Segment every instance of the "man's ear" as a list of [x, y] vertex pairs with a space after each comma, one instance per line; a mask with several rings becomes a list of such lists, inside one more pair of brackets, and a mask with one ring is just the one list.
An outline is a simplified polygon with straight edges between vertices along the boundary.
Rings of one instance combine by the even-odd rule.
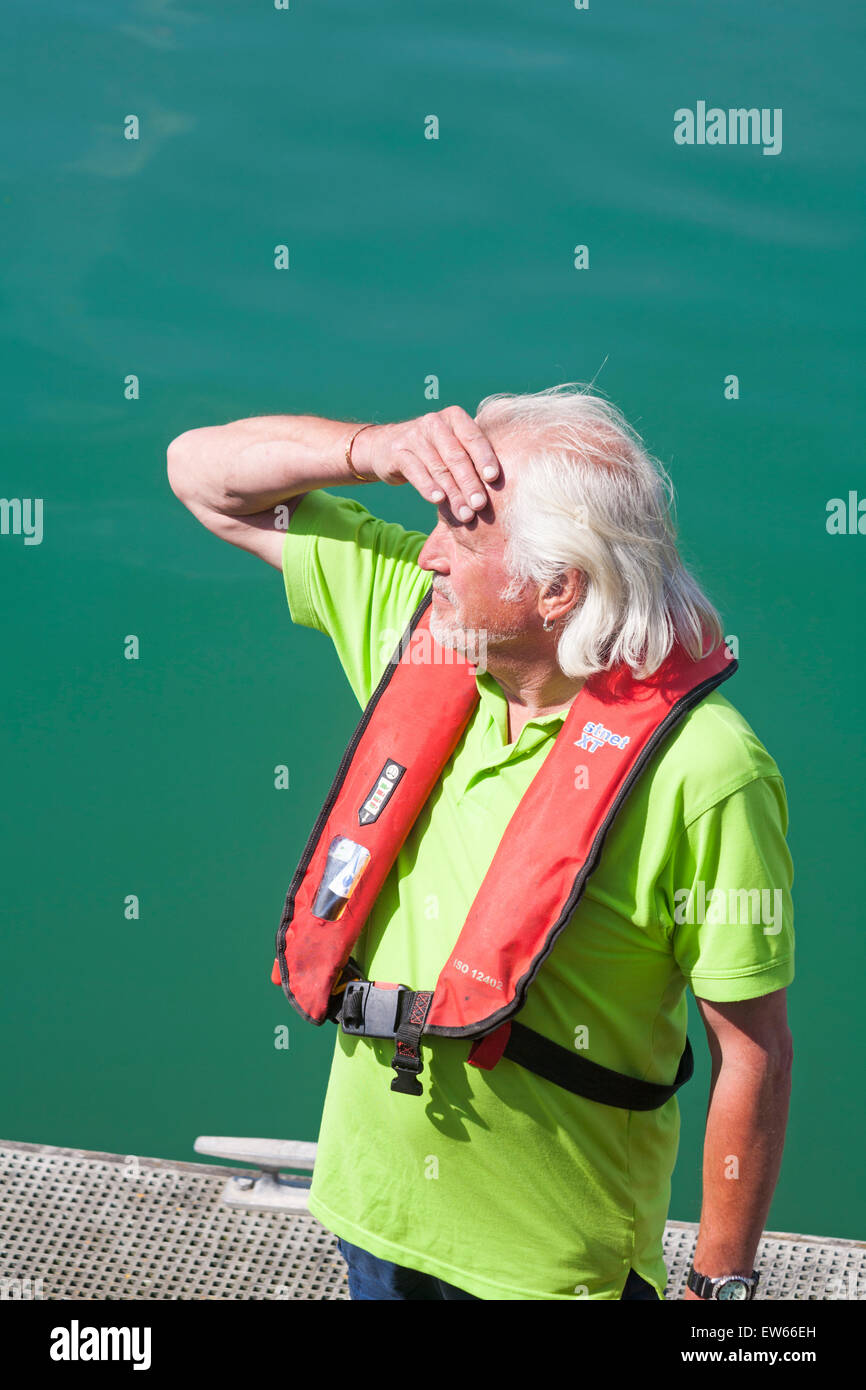
[[540, 599], [563, 596], [569, 600], [568, 607], [569, 609], [575, 605], [581, 597], [583, 592], [583, 575], [577, 569], [572, 569], [565, 572], [544, 586], [539, 595]]
[[555, 623], [566, 619], [579, 603], [582, 595], [583, 585], [583, 575], [574, 568], [564, 572], [543, 586], [539, 592], [538, 602], [539, 612], [547, 623], [551, 618]]

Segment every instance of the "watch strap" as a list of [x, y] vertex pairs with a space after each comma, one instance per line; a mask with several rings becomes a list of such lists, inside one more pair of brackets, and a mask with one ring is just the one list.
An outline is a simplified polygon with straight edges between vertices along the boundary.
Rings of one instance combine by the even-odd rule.
[[705, 1299], [717, 1299], [716, 1290], [718, 1286], [730, 1280], [736, 1280], [746, 1285], [748, 1292], [748, 1300], [754, 1299], [760, 1276], [757, 1270], [753, 1270], [749, 1276], [737, 1273], [733, 1273], [717, 1276], [710, 1276], [699, 1273], [692, 1264], [687, 1277], [686, 1286], [699, 1297]]

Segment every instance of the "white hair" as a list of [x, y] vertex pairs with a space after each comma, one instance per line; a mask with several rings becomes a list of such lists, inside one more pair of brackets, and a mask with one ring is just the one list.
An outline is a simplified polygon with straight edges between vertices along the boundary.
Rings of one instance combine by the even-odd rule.
[[723, 635], [719, 615], [678, 556], [672, 519], [673, 485], [663, 465], [648, 453], [641, 438], [614, 405], [594, 394], [582, 383], [567, 383], [532, 394], [492, 394], [480, 402], [475, 419], [493, 443], [511, 437], [521, 458], [504, 501], [505, 563], [512, 580], [500, 597], [514, 600], [529, 584], [558, 586], [566, 569], [575, 568], [583, 578], [580, 601], [563, 620], [557, 644], [557, 661], [564, 674], [579, 680], [624, 662], [637, 680], [648, 678], [661, 666], [676, 640], [695, 661], [719, 644]]

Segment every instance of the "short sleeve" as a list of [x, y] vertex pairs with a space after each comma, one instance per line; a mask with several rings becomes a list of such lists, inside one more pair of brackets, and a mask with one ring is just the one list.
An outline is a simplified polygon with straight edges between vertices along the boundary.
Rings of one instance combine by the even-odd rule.
[[356, 499], [336, 496], [320, 489], [304, 495], [294, 510], [283, 545], [283, 576], [291, 620], [329, 635], [351, 686], [361, 705], [366, 705], [413, 612], [432, 582], [432, 573], [418, 568], [417, 560], [427, 536], [375, 517]]
[[786, 987], [794, 978], [794, 944], [792, 895], [793, 865], [786, 841], [788, 814], [782, 777], [756, 777], [696, 817], [681, 833], [667, 867], [665, 898], [671, 921], [671, 941], [678, 966], [696, 996], [720, 1003], [749, 999]]

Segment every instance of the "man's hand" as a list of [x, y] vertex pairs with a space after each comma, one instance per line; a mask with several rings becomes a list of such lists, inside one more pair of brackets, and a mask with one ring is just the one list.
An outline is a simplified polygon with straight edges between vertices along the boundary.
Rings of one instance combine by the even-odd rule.
[[352, 448], [352, 464], [362, 476], [374, 477], [392, 485], [411, 483], [425, 500], [437, 504], [447, 501], [456, 519], [468, 522], [489, 503], [488, 486], [500, 477], [499, 461], [488, 439], [470, 415], [457, 405], [404, 422], [367, 426], [357, 435]]
[[[223, 425], [187, 430], [169, 444], [167, 460], [169, 484], [177, 497], [212, 533], [256, 555], [280, 569], [285, 529], [276, 529], [275, 508], [284, 504], [292, 508], [305, 492], [357, 482], [347, 466], [344, 449], [359, 426], [347, 421], [332, 421], [312, 416], [272, 416], [243, 419]], [[458, 406], [452, 406], [408, 422], [363, 426], [353, 439], [352, 464], [361, 476], [394, 484], [412, 483], [428, 502], [450, 506], [456, 521], [468, 522], [489, 503], [488, 487], [495, 487], [501, 476], [500, 464], [489, 441], [474, 420]]]

